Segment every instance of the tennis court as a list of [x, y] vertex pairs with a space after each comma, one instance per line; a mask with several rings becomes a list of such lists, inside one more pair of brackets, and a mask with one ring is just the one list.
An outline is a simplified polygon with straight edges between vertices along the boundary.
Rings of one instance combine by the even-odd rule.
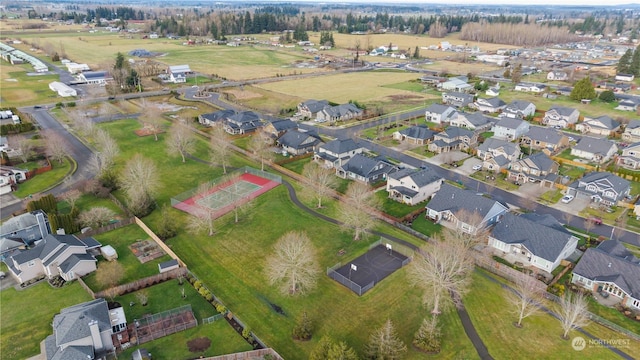
[[239, 178], [238, 181], [232, 183], [225, 187], [220, 187], [212, 193], [207, 195], [206, 194], [194, 201], [201, 206], [207, 207], [213, 210], [218, 210], [233, 203], [237, 199], [246, 197], [262, 188], [262, 186], [253, 183]]

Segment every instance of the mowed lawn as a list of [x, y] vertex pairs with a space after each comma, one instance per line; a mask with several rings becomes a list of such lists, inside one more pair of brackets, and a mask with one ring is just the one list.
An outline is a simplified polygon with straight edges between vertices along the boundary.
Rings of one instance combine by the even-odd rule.
[[421, 95], [412, 91], [394, 89], [382, 86], [416, 79], [420, 76], [414, 73], [383, 72], [371, 71], [373, 72], [339, 74], [271, 83], [258, 85], [258, 87], [277, 92], [309, 99], [325, 99], [337, 103], [345, 103], [351, 100], [372, 102], [388, 100], [391, 96], [403, 95], [412, 96]]
[[[548, 314], [541, 312], [533, 316], [524, 319], [522, 328], [517, 328], [512, 325], [517, 320], [517, 316], [511, 311], [512, 307], [505, 297], [506, 290], [502, 289], [498, 283], [491, 281], [480, 274], [480, 270], [473, 273], [473, 283], [470, 293], [464, 298], [464, 303], [479, 334], [485, 343], [491, 355], [497, 359], [513, 358], [514, 354], [518, 354], [518, 358], [543, 359], [557, 359], [560, 355], [564, 359], [605, 359], [618, 358], [615, 354], [608, 349], [591, 346], [580, 352], [573, 350], [571, 342], [560, 338], [563, 332], [559, 321]], [[617, 339], [629, 339], [623, 335], [614, 332], [596, 324], [588, 325], [586, 330], [604, 340]], [[620, 349], [631, 356], [640, 353], [640, 342], [630, 340], [629, 347]], [[571, 331], [569, 337], [581, 336], [587, 339], [585, 335], [575, 331]]]
[[53, 103], [59, 100], [56, 93], [50, 90], [48, 86], [50, 82], [57, 81], [59, 77], [56, 75], [27, 75], [27, 73], [33, 72], [33, 68], [28, 65], [11, 65], [2, 59], [0, 70], [0, 107], [18, 107], [32, 104], [43, 103]]
[[77, 282], [69, 284], [61, 288], [52, 288], [47, 282], [42, 282], [29, 288], [17, 291], [13, 287], [0, 291], [0, 357], [4, 360], [21, 360], [38, 354], [40, 350], [39, 343], [53, 333], [51, 324], [55, 314], [59, 313], [61, 309], [83, 302], [91, 300], [90, 296]]

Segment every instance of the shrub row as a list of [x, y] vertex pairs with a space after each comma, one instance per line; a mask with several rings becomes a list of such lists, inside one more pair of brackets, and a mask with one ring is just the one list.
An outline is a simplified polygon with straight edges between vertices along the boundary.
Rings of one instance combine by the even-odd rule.
[[0, 135], [16, 134], [19, 133], [27, 132], [31, 131], [35, 129], [35, 126], [30, 122], [23, 122], [25, 123], [15, 124], [6, 124], [0, 125]]

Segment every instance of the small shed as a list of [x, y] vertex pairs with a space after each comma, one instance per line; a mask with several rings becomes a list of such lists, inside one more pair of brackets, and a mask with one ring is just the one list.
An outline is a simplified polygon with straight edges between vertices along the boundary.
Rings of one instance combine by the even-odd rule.
[[100, 251], [102, 256], [107, 260], [109, 261], [113, 261], [117, 259], [118, 255], [115, 249], [110, 245], [105, 245], [107, 246], [102, 246]]
[[175, 259], [174, 259], [158, 264], [160, 274], [171, 270], [176, 269], [179, 267], [179, 262]]

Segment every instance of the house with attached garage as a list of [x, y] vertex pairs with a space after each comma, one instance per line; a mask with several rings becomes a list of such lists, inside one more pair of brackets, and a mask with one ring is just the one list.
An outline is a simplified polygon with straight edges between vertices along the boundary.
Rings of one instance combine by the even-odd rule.
[[450, 78], [446, 81], [437, 84], [438, 88], [442, 89], [444, 91], [467, 92], [472, 90], [473, 86], [467, 83], [468, 79], [466, 76], [456, 77]]
[[488, 245], [493, 248], [497, 255], [509, 262], [526, 267], [533, 267], [549, 274], [560, 265], [561, 261], [573, 254], [578, 244], [578, 238], [568, 231], [549, 226], [536, 220], [543, 218], [534, 217], [530, 218], [507, 213], [502, 218], [492, 229], [488, 238]]
[[452, 118], [449, 125], [464, 128], [478, 132], [486, 130], [492, 127], [495, 119], [490, 117], [486, 116], [480, 112], [469, 113], [464, 112], [457, 113], [457, 117]]
[[15, 190], [15, 185], [27, 179], [28, 170], [15, 167], [9, 166], [0, 165], [0, 195], [6, 194], [11, 192]]
[[314, 160], [321, 163], [328, 168], [334, 168], [339, 166], [357, 154], [361, 154], [363, 152], [363, 148], [352, 139], [348, 138], [349, 139], [337, 139], [318, 146], [314, 154]]
[[297, 105], [297, 109], [302, 118], [309, 119], [316, 119], [318, 112], [322, 111], [325, 107], [329, 105], [328, 100], [308, 100]]
[[634, 143], [636, 142], [640, 142], [640, 119], [634, 119], [629, 122], [626, 126], [624, 131], [621, 136], [622, 140], [628, 142]]
[[351, 103], [342, 104], [335, 106], [325, 106], [322, 110], [317, 113], [315, 121], [318, 122], [328, 122], [331, 124], [338, 122], [361, 118], [364, 112], [355, 105]]
[[533, 116], [536, 110], [536, 106], [532, 102], [521, 100], [514, 100], [509, 104], [505, 106], [503, 110], [499, 115], [499, 117], [516, 118], [523, 119], [529, 116]]
[[519, 145], [497, 138], [488, 138], [477, 149], [477, 156], [483, 161], [482, 168], [492, 171], [497, 172], [503, 169], [508, 169], [513, 161], [519, 158], [521, 151]]
[[0, 227], [0, 260], [2, 259], [13, 250], [20, 248], [24, 248], [46, 237], [51, 231], [48, 216], [41, 210], [37, 210], [29, 212], [7, 219]]
[[454, 92], [446, 92], [442, 93], [442, 103], [453, 106], [458, 108], [467, 106], [475, 101], [473, 95], [461, 92], [457, 92], [453, 91]]
[[576, 145], [571, 148], [571, 155], [574, 156], [599, 163], [604, 163], [608, 161], [617, 153], [618, 149], [617, 145], [612, 141], [605, 139], [595, 138], [583, 136]]
[[465, 129], [457, 127], [449, 127], [441, 132], [434, 135], [434, 140], [428, 144], [428, 150], [434, 152], [439, 153], [459, 150], [463, 151], [468, 149], [476, 144], [478, 140], [478, 133]]
[[274, 138], [278, 138], [284, 134], [288, 131], [298, 129], [298, 124], [290, 119], [275, 119], [275, 120], [267, 122], [263, 128], [264, 131], [269, 134]]
[[344, 179], [351, 179], [363, 183], [370, 184], [379, 181], [386, 180], [388, 174], [397, 170], [397, 167], [379, 158], [373, 158], [360, 154], [356, 154], [347, 161], [336, 167], [336, 175]]
[[519, 138], [524, 135], [529, 131], [530, 127], [529, 123], [523, 120], [514, 118], [503, 118], [496, 122], [491, 129], [492, 132], [494, 132], [494, 137], [511, 141]]
[[498, 97], [493, 97], [486, 99], [482, 98], [478, 98], [473, 104], [474, 108], [475, 108], [479, 111], [487, 113], [496, 113], [502, 111], [506, 107], [506, 103]]
[[553, 160], [546, 154], [543, 152], [539, 152], [513, 162], [510, 169], [508, 169], [507, 178], [512, 181], [516, 181], [521, 183], [534, 182], [540, 182], [540, 185], [544, 187], [551, 187], [558, 181], [558, 176], [559, 164]]
[[173, 83], [186, 83], [187, 75], [192, 73], [191, 69], [190, 69], [189, 65], [177, 65], [173, 66], [169, 66], [167, 72], [169, 75], [169, 81]]
[[615, 108], [616, 110], [636, 112], [640, 106], [640, 100], [632, 99], [624, 99], [619, 102], [617, 107]]
[[620, 300], [620, 304], [629, 308], [640, 310], [640, 260], [621, 243], [616, 240], [608, 240], [602, 242], [598, 247], [587, 249], [573, 271], [571, 282], [593, 292], [609, 294], [609, 296]]
[[550, 71], [547, 75], [547, 80], [558, 81], [565, 81], [568, 79], [568, 75], [566, 72], [560, 71]]
[[602, 204], [608, 206], [614, 206], [630, 194], [630, 182], [615, 175], [608, 172], [592, 172], [586, 174], [581, 178], [569, 185], [566, 190], [566, 194], [573, 195], [577, 198], [588, 199], [595, 203]]
[[228, 110], [222, 110], [210, 113], [202, 114], [198, 116], [198, 122], [203, 125], [210, 127], [223, 122], [225, 120], [231, 116], [235, 115], [236, 111], [227, 109]]
[[431, 104], [425, 111], [425, 120], [428, 122], [433, 122], [439, 124], [449, 123], [453, 119], [457, 117], [457, 111], [452, 107], [447, 105], [435, 104]]
[[243, 111], [230, 116], [223, 120], [223, 125], [226, 132], [233, 135], [240, 134], [245, 134], [255, 132], [259, 128], [263, 126], [259, 115], [252, 111]]
[[432, 197], [434, 193], [438, 191], [445, 180], [440, 176], [431, 168], [423, 169], [404, 169], [390, 173], [387, 177], [387, 184], [386, 189], [391, 199], [412, 206], [424, 201]]
[[506, 206], [496, 201], [475, 192], [457, 187], [449, 184], [445, 182], [426, 206], [426, 210], [425, 214], [426, 218], [438, 223], [458, 229], [471, 234], [477, 234], [479, 230], [486, 228], [494, 224], [500, 220], [508, 210]]
[[318, 145], [322, 143], [321, 139], [309, 133], [296, 130], [289, 130], [277, 139], [277, 144], [283, 148], [287, 153], [295, 155], [302, 155], [308, 153], [313, 152]]
[[621, 124], [617, 121], [606, 115], [595, 118], [585, 118], [583, 122], [576, 124], [575, 129], [583, 133], [588, 133], [596, 135], [611, 136], [615, 133], [619, 131]]
[[638, 142], [630, 145], [624, 148], [623, 148], [621, 156], [616, 157], [616, 164], [621, 166], [625, 168], [635, 170], [640, 169], [640, 142]]
[[97, 261], [90, 251], [100, 248], [100, 244], [93, 238], [80, 239], [73, 235], [61, 235], [47, 234], [44, 238], [31, 248], [9, 256], [4, 261], [13, 277], [21, 284], [41, 277], [52, 278], [59, 275], [67, 282], [83, 276], [96, 270]]
[[516, 83], [514, 90], [517, 91], [528, 92], [537, 93], [541, 93], [543, 92], [548, 88], [544, 85], [528, 83], [518, 83], [517, 85]]
[[580, 115], [578, 110], [573, 108], [558, 106], [552, 106], [545, 114], [544, 118], [542, 120], [542, 124], [552, 127], [561, 128], [567, 128], [577, 123]]
[[431, 130], [425, 125], [418, 125], [400, 130], [393, 133], [393, 139], [411, 144], [420, 145], [424, 145], [432, 141], [435, 134], [435, 132]]
[[547, 150], [551, 152], [555, 152], [569, 145], [569, 139], [564, 133], [556, 129], [534, 126], [530, 128], [528, 132], [521, 137], [520, 144], [523, 146], [529, 147], [536, 150]]

